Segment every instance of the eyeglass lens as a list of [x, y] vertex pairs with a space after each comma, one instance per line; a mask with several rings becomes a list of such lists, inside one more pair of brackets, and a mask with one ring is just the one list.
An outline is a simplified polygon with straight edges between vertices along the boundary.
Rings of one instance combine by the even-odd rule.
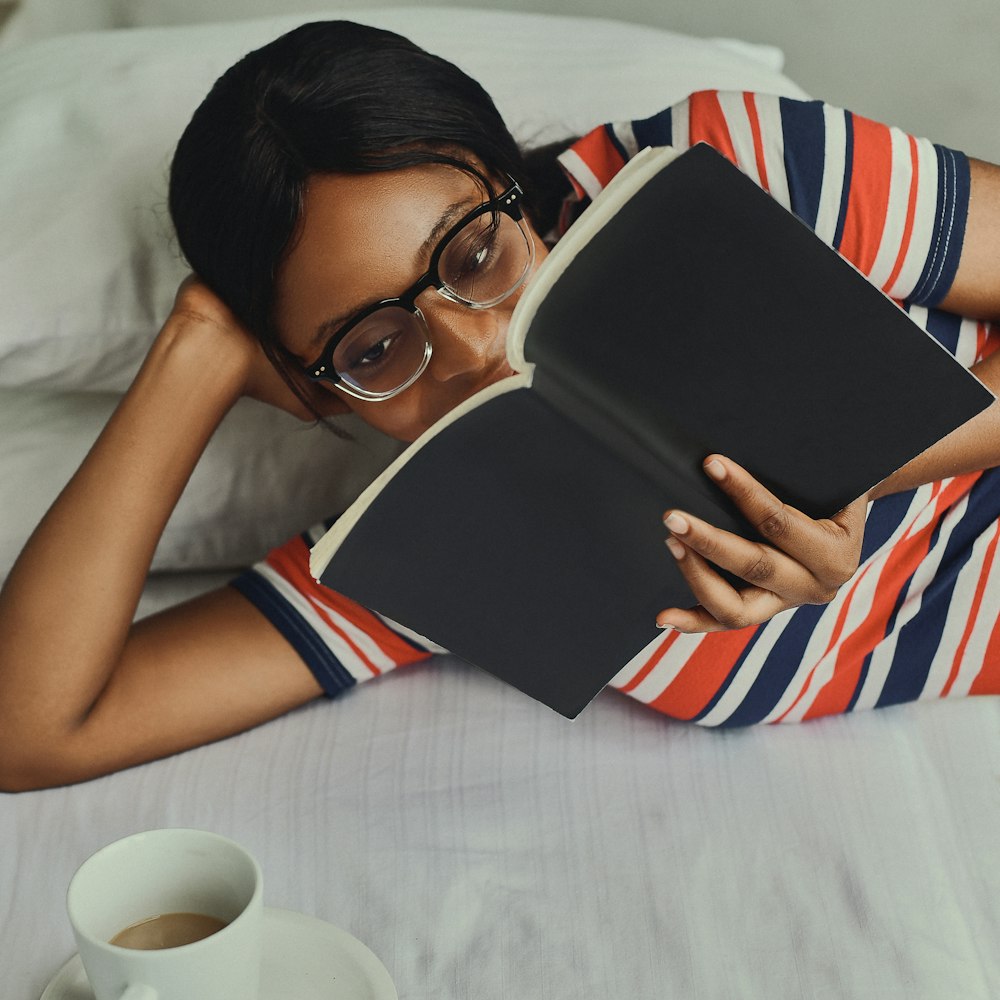
[[[487, 307], [505, 298], [523, 279], [531, 263], [530, 243], [526, 234], [515, 220], [506, 214], [487, 212], [473, 219], [449, 240], [439, 257], [438, 272], [444, 293], [468, 305]], [[355, 325], [338, 344], [332, 358], [334, 367], [341, 378], [367, 393], [382, 395], [404, 386], [423, 365], [428, 333], [421, 316], [400, 306], [388, 306], [374, 312]]]

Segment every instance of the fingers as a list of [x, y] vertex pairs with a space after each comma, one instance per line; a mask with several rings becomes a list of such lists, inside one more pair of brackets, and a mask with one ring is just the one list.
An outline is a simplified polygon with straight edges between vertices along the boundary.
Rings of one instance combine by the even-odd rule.
[[714, 571], [704, 558], [692, 550], [686, 550], [678, 564], [692, 591], [703, 603], [687, 609], [668, 609], [657, 615], [657, 626], [670, 627], [682, 632], [710, 632], [745, 628], [762, 623], [789, 607], [777, 594], [762, 588], [753, 586], [738, 591]]
[[[710, 455], [704, 465], [705, 471], [729, 497], [769, 546], [781, 551], [808, 570], [823, 590], [835, 590], [854, 574], [860, 556], [866, 505], [863, 497], [828, 519], [815, 520], [792, 506], [784, 503], [738, 464], [723, 456]], [[747, 579], [739, 569], [724, 566], [750, 582], [763, 582], [754, 575]]]
[[[815, 520], [778, 499], [740, 466], [720, 456], [709, 456], [704, 469], [729, 496], [767, 543], [752, 541], [720, 529], [683, 511], [668, 511], [664, 521], [671, 534], [666, 543], [699, 604], [689, 609], [667, 608], [656, 617], [658, 626], [671, 626], [685, 632], [702, 632], [744, 628], [762, 623], [782, 611], [806, 604], [828, 603], [858, 568], [867, 502], [863, 497], [828, 519]], [[735, 589], [715, 568], [721, 568], [748, 582], [749, 588]]]
[[[779, 550], [720, 529], [687, 513], [672, 511], [664, 523], [671, 532], [668, 547], [696, 596], [701, 599], [703, 595], [697, 586], [707, 586], [708, 581], [715, 579], [731, 591], [732, 587], [707, 566], [709, 562], [726, 570], [755, 587], [780, 594], [796, 603], [820, 603], [829, 598], [826, 587], [817, 580], [808, 567]], [[689, 554], [702, 557], [689, 559]]]

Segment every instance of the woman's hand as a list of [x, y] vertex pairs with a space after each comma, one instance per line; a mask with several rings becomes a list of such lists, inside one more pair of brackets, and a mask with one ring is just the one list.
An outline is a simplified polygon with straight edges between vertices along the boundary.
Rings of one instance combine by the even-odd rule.
[[[752, 542], [678, 510], [667, 511], [663, 519], [671, 534], [666, 543], [699, 603], [690, 609], [667, 608], [657, 616], [657, 625], [689, 633], [739, 629], [763, 623], [780, 612], [806, 604], [827, 604], [859, 567], [868, 497], [859, 498], [829, 519], [815, 520], [781, 501], [736, 463], [715, 454], [704, 461], [705, 472], [722, 488], [747, 519], [770, 544]], [[709, 565], [714, 564], [747, 581], [750, 586], [737, 591]]]
[[[199, 330], [211, 336], [217, 350], [220, 368], [233, 364], [240, 372], [241, 394], [275, 406], [305, 421], [344, 412], [338, 397], [324, 391], [293, 371], [288, 371], [305, 398], [298, 396], [266, 356], [258, 340], [245, 329], [218, 296], [195, 275], [191, 275], [179, 285], [173, 309], [164, 329], [174, 331], [181, 330], [186, 337], [194, 330]], [[311, 403], [314, 411], [307, 406], [305, 399]]]

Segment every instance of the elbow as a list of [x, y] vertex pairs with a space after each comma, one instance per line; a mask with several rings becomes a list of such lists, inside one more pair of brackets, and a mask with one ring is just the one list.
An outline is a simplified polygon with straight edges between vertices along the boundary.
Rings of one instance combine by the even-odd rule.
[[79, 762], [74, 766], [74, 756], [70, 751], [72, 742], [68, 733], [63, 738], [57, 734], [35, 730], [28, 733], [6, 725], [0, 738], [0, 794], [11, 794], [40, 790], [69, 784], [82, 779], [85, 775], [73, 772], [79, 771]]
[[30, 753], [12, 752], [5, 746], [0, 749], [0, 794], [13, 794], [55, 787], [69, 782], [61, 772], [50, 764], [32, 758]]

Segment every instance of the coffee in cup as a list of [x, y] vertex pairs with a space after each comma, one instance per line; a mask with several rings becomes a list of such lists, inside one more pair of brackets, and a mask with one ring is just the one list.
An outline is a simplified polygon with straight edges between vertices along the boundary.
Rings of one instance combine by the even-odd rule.
[[203, 940], [227, 926], [227, 922], [205, 914], [186, 912], [155, 915], [127, 926], [110, 939], [110, 944], [120, 947], [142, 950], [154, 950], [177, 947]]

